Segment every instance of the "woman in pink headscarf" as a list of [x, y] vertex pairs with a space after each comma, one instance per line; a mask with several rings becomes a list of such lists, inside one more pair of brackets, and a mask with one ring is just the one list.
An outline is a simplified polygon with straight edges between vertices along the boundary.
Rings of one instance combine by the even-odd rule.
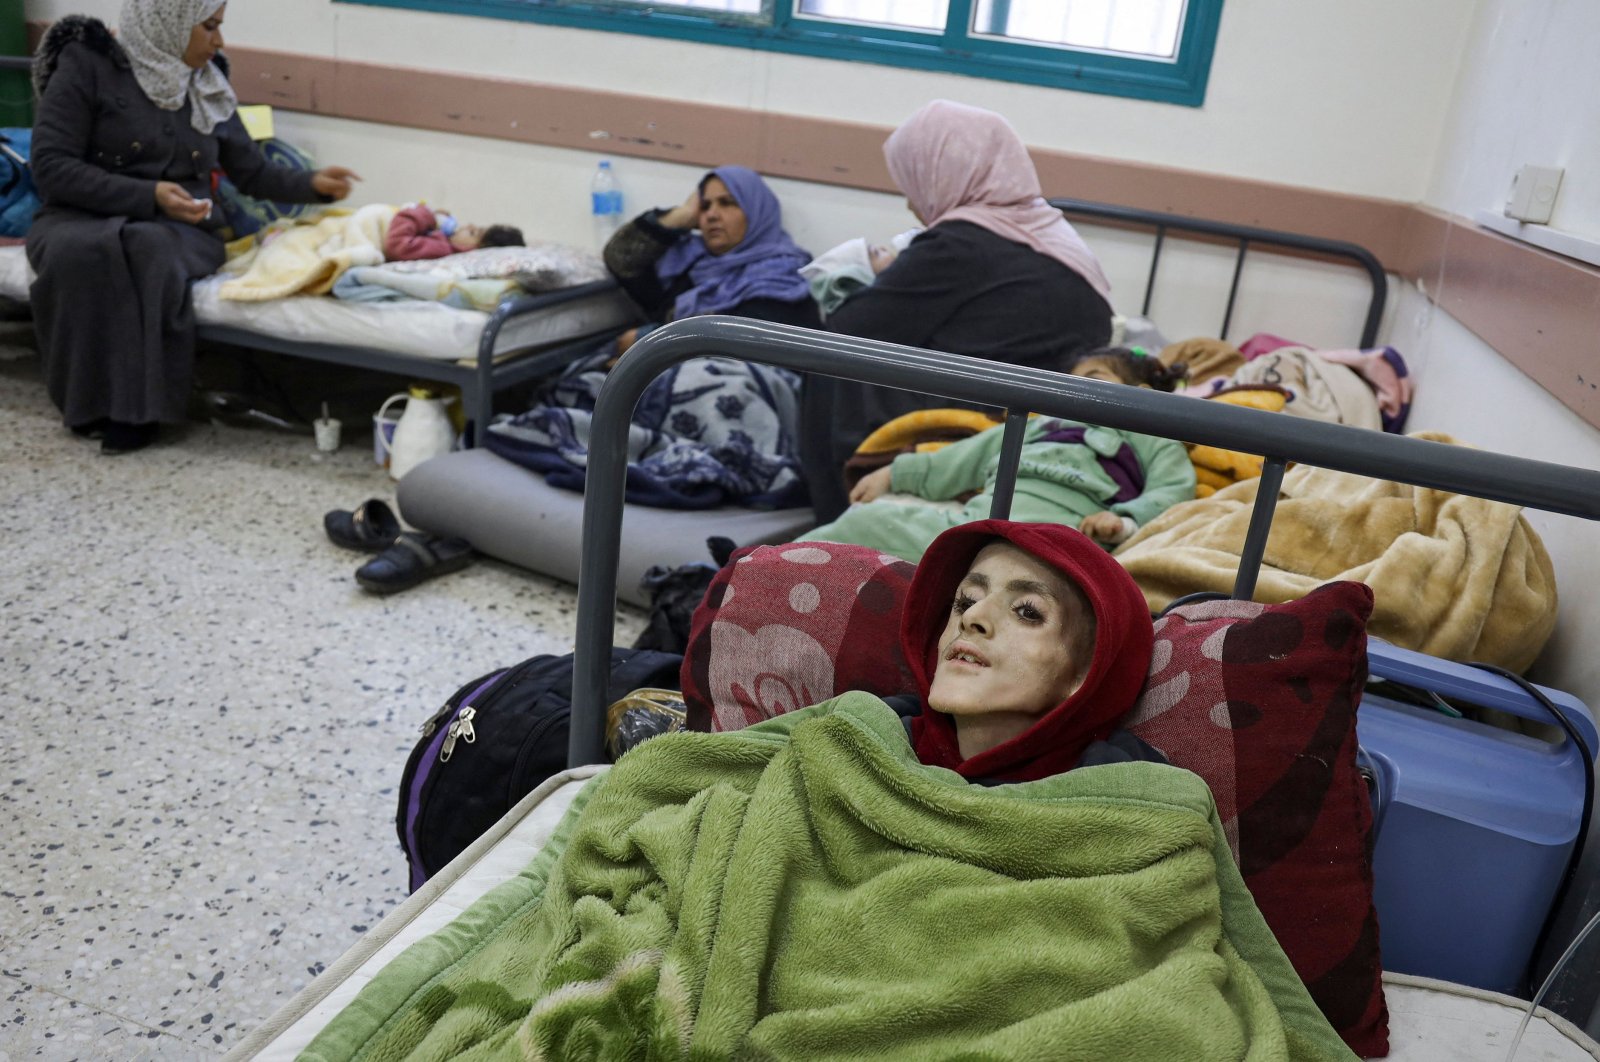
[[[1007, 120], [992, 111], [938, 99], [926, 105], [894, 131], [883, 145], [888, 170], [926, 229], [868, 286], [828, 317], [827, 327], [841, 333], [1043, 368], [1064, 368], [1078, 352], [1107, 345], [1111, 332], [1110, 288], [1095, 256], [1059, 212], [1046, 203], [1028, 150]], [[913, 410], [952, 404], [947, 400], [814, 375], [807, 380], [803, 406], [802, 461], [819, 521], [833, 520], [849, 503], [841, 469], [866, 434], [894, 417]]]

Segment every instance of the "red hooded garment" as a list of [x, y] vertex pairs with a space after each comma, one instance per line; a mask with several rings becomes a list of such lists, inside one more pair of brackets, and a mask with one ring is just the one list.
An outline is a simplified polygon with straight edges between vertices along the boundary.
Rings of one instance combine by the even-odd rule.
[[[1063, 525], [987, 520], [961, 525], [941, 534], [925, 552], [912, 581], [902, 618], [901, 647], [922, 698], [923, 712], [912, 723], [912, 743], [921, 762], [954, 770], [966, 778], [1005, 782], [1031, 781], [1073, 769], [1089, 743], [1106, 738], [1135, 703], [1147, 675], [1153, 644], [1153, 627], [1144, 596], [1129, 574], [1098, 544], [1076, 530]], [[928, 708], [927, 697], [938, 661], [939, 645], [957, 589], [979, 551], [999, 537], [1056, 568], [1079, 587], [1091, 603], [1098, 624], [1092, 660], [1082, 685], [1072, 696], [1049, 711], [1020, 736], [967, 760], [961, 759], [953, 717]]]

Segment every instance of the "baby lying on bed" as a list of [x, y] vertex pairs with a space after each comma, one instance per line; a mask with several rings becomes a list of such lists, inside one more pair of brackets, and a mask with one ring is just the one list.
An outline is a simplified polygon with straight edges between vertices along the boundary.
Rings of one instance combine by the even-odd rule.
[[496, 224], [485, 227], [474, 224], [460, 223], [451, 213], [433, 210], [421, 203], [400, 208], [390, 223], [384, 241], [384, 256], [387, 261], [405, 261], [437, 258], [485, 247], [526, 245], [522, 231], [509, 225]]
[[460, 958], [422, 980], [393, 963], [311, 1045], [316, 1057], [446, 1057], [469, 1048], [480, 1058], [919, 1058], [1188, 1060], [1353, 1058], [1314, 1006], [1244, 889], [1204, 781], [1153, 761], [1137, 741], [1117, 739], [1117, 722], [1137, 698], [1152, 654], [1153, 630], [1140, 590], [1099, 546], [1070, 528], [986, 520], [949, 531], [931, 546], [910, 588], [900, 634], [925, 710], [908, 732], [883, 700], [854, 692], [732, 734], [670, 733], [639, 746], [581, 794], [534, 864], [472, 910], [481, 938], [447, 944]]
[[[1035, 417], [1027, 424], [1011, 514], [1020, 519], [1073, 526], [1109, 548], [1130, 537], [1137, 528], [1179, 502], [1195, 497], [1195, 472], [1183, 445], [1172, 440], [1052, 418]], [[997, 426], [932, 452], [904, 454], [860, 479], [850, 493], [851, 507], [834, 521], [806, 533], [801, 539], [863, 545], [915, 562], [938, 534], [952, 527], [989, 516], [1004, 428]], [[1183, 377], [1183, 365], [1166, 367], [1156, 358], [1125, 348], [1104, 348], [1079, 357], [1070, 372], [1087, 378], [1170, 391]], [[914, 496], [907, 505], [878, 500], [890, 491]], [[916, 503], [916, 498], [932, 503], [968, 498], [961, 507]]]

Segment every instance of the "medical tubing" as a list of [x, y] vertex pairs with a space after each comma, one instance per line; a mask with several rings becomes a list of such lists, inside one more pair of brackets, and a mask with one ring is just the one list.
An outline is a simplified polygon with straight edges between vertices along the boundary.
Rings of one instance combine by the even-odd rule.
[[1505, 1062], [1513, 1062], [1525, 1031], [1540, 1003], [1557, 976], [1578, 948], [1600, 922], [1600, 912], [1596, 912], [1568, 946], [1530, 1002], [1511, 1040]]
[[[1525, 983], [1530, 993], [1534, 988], [1534, 969], [1538, 958], [1545, 950], [1558, 912], [1564, 904], [1577, 871], [1591, 821], [1595, 780], [1594, 753], [1566, 717], [1538, 687], [1514, 672], [1496, 665], [1472, 661], [1470, 666], [1498, 675], [1518, 686], [1537, 703], [1544, 707], [1580, 751], [1585, 777], [1584, 797], [1579, 827], [1567, 868], [1545, 917], [1531, 953]], [[1535, 1006], [1566, 958], [1564, 954], [1535, 996]], [[1581, 940], [1593, 925], [1592, 921], [1577, 938]], [[1569, 955], [1576, 942], [1566, 950]]]

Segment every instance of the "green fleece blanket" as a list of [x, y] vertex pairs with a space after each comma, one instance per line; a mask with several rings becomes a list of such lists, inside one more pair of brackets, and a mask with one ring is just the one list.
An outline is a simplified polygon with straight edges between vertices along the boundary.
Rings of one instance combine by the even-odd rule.
[[672, 734], [644, 744], [591, 786], [534, 865], [487, 896], [448, 928], [395, 959], [323, 1032], [303, 1057], [314, 1059], [1074, 1059], [1097, 1060], [1347, 1059], [1353, 1057], [1313, 1005], [1258, 913], [1232, 863], [1207, 786], [1192, 773], [1144, 762], [1089, 768], [1037, 782], [985, 789], [915, 761], [897, 715], [868, 694], [850, 694], [737, 734]]

